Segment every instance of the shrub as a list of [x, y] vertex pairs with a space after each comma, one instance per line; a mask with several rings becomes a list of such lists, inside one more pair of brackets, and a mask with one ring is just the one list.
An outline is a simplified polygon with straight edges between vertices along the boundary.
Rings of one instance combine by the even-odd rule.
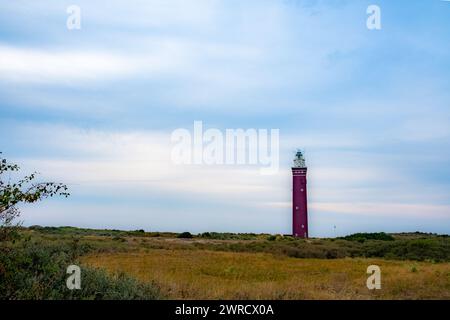
[[91, 250], [88, 246], [81, 245], [76, 241], [68, 244], [62, 243], [49, 245], [41, 242], [36, 242], [27, 240], [15, 245], [4, 245], [0, 247], [0, 299], [156, 299], [161, 297], [157, 286], [151, 283], [141, 283], [125, 274], [111, 275], [102, 270], [82, 267], [81, 278], [81, 290], [69, 290], [66, 286], [67, 276], [66, 272], [68, 265], [77, 264], [76, 257]]
[[177, 238], [193, 238], [192, 234], [189, 232], [183, 232], [179, 234], [178, 234]]
[[124, 273], [119, 273], [112, 275], [107, 274], [104, 270], [100, 269], [87, 268], [83, 268], [81, 275], [81, 290], [72, 290], [63, 298], [78, 299], [113, 300], [152, 300], [161, 298], [158, 286], [152, 283], [142, 283]]
[[343, 237], [338, 238], [341, 239], [352, 241], [365, 242], [365, 240], [377, 240], [388, 241], [392, 241], [395, 239], [392, 236], [383, 232], [378, 232], [380, 233], [357, 233]]

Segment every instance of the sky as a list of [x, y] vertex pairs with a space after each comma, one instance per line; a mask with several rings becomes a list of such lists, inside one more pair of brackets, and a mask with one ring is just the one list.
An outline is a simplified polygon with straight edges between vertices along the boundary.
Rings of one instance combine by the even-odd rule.
[[[0, 150], [5, 158], [19, 164], [24, 174], [38, 171], [40, 181], [66, 182], [72, 195], [68, 198], [49, 199], [37, 204], [20, 206], [24, 225], [70, 226], [156, 231], [291, 233], [291, 164], [298, 147], [304, 151], [308, 168], [309, 229], [311, 237], [330, 237], [359, 232], [401, 232], [416, 231], [450, 234], [450, 2], [435, 0], [358, 1], [272, 0], [161, 0], [97, 1], [3, 0], [0, 4]], [[204, 127], [221, 130], [241, 128], [279, 129], [279, 171], [271, 175], [262, 175], [256, 165], [178, 165], [173, 163], [171, 133], [180, 128], [193, 131], [194, 121], [202, 121]], [[368, 5], [378, 5], [381, 13], [381, 30], [369, 30], [366, 25]], [[81, 10], [81, 29], [68, 30], [69, 5], [77, 5]]]

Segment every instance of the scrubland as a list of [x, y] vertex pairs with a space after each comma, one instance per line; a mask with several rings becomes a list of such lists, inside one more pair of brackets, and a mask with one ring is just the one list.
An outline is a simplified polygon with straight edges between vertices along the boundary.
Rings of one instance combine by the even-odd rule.
[[[5, 299], [450, 299], [450, 237], [443, 235], [416, 233], [392, 234], [359, 234], [337, 239], [313, 239], [303, 240], [281, 235], [253, 234], [207, 233], [198, 235], [150, 232], [139, 230], [132, 231], [79, 229], [70, 227], [33, 227], [21, 229], [17, 240], [2, 244], [2, 254], [0, 258], [0, 298]], [[74, 292], [65, 287], [66, 269], [69, 264], [79, 264], [82, 269], [82, 290]], [[381, 290], [368, 290], [366, 286], [367, 267], [374, 264], [381, 268], [382, 286]]]
[[[165, 296], [176, 299], [424, 299], [450, 299], [450, 263], [439, 263], [404, 261], [392, 261], [381, 259], [351, 258], [337, 259], [300, 259], [263, 253], [223, 252], [204, 250], [183, 250], [151, 249], [142, 252], [87, 255], [82, 260], [85, 264], [106, 269], [111, 272], [124, 272], [143, 281], [155, 281]], [[382, 270], [382, 290], [369, 290], [366, 286], [367, 266], [377, 264]]]

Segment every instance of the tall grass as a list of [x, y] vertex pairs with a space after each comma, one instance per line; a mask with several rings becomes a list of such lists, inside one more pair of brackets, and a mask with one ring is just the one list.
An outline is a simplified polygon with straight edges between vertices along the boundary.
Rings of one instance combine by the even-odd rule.
[[[339, 259], [299, 259], [262, 253], [249, 253], [223, 252], [203, 250], [176, 250], [152, 249], [147, 252], [133, 253], [95, 254], [83, 257], [83, 262], [91, 266], [105, 268], [111, 272], [125, 272], [143, 281], [155, 281], [167, 297], [175, 299], [450, 299], [450, 263], [435, 264], [428, 262], [390, 261], [382, 259], [351, 258]], [[382, 274], [382, 290], [368, 290], [366, 286], [367, 275], [366, 268], [373, 264], [380, 266]], [[412, 264], [416, 272], [412, 271]]]

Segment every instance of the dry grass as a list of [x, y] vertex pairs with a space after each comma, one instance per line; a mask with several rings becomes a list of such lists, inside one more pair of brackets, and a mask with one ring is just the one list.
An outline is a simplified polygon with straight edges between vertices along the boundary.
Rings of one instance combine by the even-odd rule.
[[[204, 250], [178, 250], [150, 249], [145, 251], [126, 253], [100, 254], [83, 257], [82, 261], [88, 265], [105, 268], [110, 271], [123, 271], [145, 281], [154, 281], [161, 287], [163, 294], [172, 299], [450, 299], [450, 263], [435, 264], [422, 262], [398, 261], [391, 261], [380, 259], [337, 259], [333, 260], [315, 259], [300, 259], [276, 256], [264, 253], [252, 253], [220, 252]], [[368, 290], [366, 286], [366, 268], [372, 264], [379, 265], [382, 272], [382, 290]]]

